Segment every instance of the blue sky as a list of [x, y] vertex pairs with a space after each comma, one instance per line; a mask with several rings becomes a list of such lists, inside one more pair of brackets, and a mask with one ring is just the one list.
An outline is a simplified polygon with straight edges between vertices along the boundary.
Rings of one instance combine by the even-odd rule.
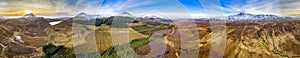
[[220, 16], [232, 15], [237, 13], [240, 11], [246, 11], [247, 13], [258, 14], [264, 14], [287, 15], [300, 15], [300, 0], [20, 0], [16, 1], [8, 0], [0, 0], [0, 15], [23, 15], [24, 10], [32, 10], [32, 12], [39, 15], [52, 16], [73, 16], [78, 14], [79, 13], [84, 12], [88, 14], [112, 15], [116, 15], [120, 12], [128, 12], [136, 16], [141, 16], [154, 15], [163, 17], [182, 18], [196, 18], [205, 17], [209, 15], [216, 15]]
[[[207, 10], [219, 11], [219, 12], [215, 14], [220, 14], [225, 16], [228, 15], [232, 15], [237, 13], [241, 11], [246, 11], [247, 13], [258, 14], [272, 14], [279, 15], [294, 14], [298, 14], [300, 10], [300, 4], [298, 4], [300, 0], [252, 0], [204, 0], [127, 0], [129, 1], [124, 0], [120, 1], [121, 0], [105, 0], [110, 2], [105, 2], [102, 4], [112, 4], [111, 6], [118, 5], [116, 7], [119, 12], [125, 11], [138, 15], [146, 13], [145, 15], [149, 14], [150, 15], [162, 15], [172, 17], [188, 17], [195, 18], [204, 17], [211, 11], [204, 11]], [[208, 6], [208, 5], [201, 5], [204, 3], [212, 3], [210, 4], [209, 4], [209, 9], [207, 8], [203, 8], [203, 6]], [[151, 14], [151, 12], [157, 13], [161, 13], [159, 14]], [[114, 4], [115, 3], [119, 3], [122, 2], [121, 4]], [[220, 10], [215, 10], [217, 9], [222, 9]]]

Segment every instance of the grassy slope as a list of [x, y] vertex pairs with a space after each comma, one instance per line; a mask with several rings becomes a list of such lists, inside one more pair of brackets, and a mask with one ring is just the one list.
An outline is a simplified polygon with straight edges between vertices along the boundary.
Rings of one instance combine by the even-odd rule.
[[[137, 31], [142, 34], [149, 36], [150, 35], [155, 31], [166, 29], [172, 28], [175, 26], [164, 24], [156, 23], [146, 22], [148, 23], [139, 24], [141, 23], [135, 24], [132, 26], [130, 27], [133, 29]], [[135, 50], [137, 48], [145, 45], [149, 43], [149, 38], [144, 38], [140, 39], [132, 40], [130, 43], [130, 47]], [[113, 47], [110, 48], [102, 53], [101, 54], [103, 58], [112, 58], [110, 57], [114, 58], [118, 58], [117, 52], [115, 51]], [[145, 30], [146, 29], [148, 30]]]

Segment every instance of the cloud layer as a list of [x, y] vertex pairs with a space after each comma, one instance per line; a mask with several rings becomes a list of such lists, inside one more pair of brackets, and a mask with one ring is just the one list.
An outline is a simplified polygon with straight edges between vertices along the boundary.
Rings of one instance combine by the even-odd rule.
[[[125, 11], [137, 16], [144, 15], [149, 15], [155, 13], [159, 15], [167, 16], [172, 17], [182, 17], [186, 18], [197, 17], [205, 17], [207, 12], [205, 12], [203, 7], [209, 5], [210, 11], [215, 11], [221, 13], [219, 14], [230, 15], [235, 14], [240, 11], [245, 11], [249, 13], [258, 14], [266, 14], [289, 15], [300, 15], [300, 0], [221, 0], [217, 2], [213, 3], [203, 2], [197, 2], [202, 0], [0, 0], [0, 16], [21, 16], [25, 14], [25, 10], [31, 10], [34, 14], [48, 16], [73, 16], [78, 14], [79, 13], [84, 12], [90, 14], [113, 15], [114, 15], [120, 12], [124, 12]], [[189, 2], [194, 2], [194, 5], [193, 3]], [[221, 4], [216, 4], [219, 3]], [[150, 14], [145, 14], [148, 13]]]
[[0, 4], [1, 9], [0, 10], [0, 15], [12, 15], [12, 16], [16, 15], [20, 15], [25, 14], [25, 10], [30, 10], [34, 13], [39, 14], [50, 14], [59, 13], [64, 14], [62, 13], [72, 12], [71, 7], [70, 7], [64, 3], [66, 1], [62, 0], [0, 0], [1, 3]]

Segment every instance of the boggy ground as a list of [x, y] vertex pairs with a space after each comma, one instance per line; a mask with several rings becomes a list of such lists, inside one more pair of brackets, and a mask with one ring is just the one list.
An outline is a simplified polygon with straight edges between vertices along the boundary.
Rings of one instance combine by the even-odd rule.
[[[163, 56], [164, 58], [168, 58], [185, 57], [184, 55], [180, 55], [180, 52], [184, 53], [188, 52], [195, 53], [199, 53], [198, 57], [193, 57], [196, 58], [206, 58], [214, 56], [220, 56], [220, 55], [225, 58], [270, 58], [291, 57], [298, 57], [300, 56], [299, 52], [300, 44], [299, 38], [300, 30], [300, 20], [297, 19], [293, 20], [282, 20], [278, 19], [280, 20], [276, 20], [254, 21], [235, 21], [227, 22], [223, 25], [227, 29], [212, 29], [211, 27], [217, 25], [212, 25], [206, 20], [199, 20], [195, 22], [184, 21], [187, 25], [184, 26], [193, 25], [188, 23], [193, 23], [197, 24], [198, 36], [191, 36], [194, 37], [199, 37], [198, 40], [187, 40], [181, 41], [183, 32], [182, 35], [177, 27], [177, 31], [171, 35], [168, 36], [168, 41], [171, 42], [166, 44], [168, 44], [166, 52]], [[223, 50], [221, 49], [212, 49], [213, 42], [212, 42], [215, 38], [212, 37], [215, 36], [221, 36], [220, 31], [222, 30], [226, 30], [226, 38], [222, 38], [227, 40], [224, 42], [226, 42], [224, 51], [220, 52], [215, 52], [218, 50]], [[143, 55], [145, 55], [150, 52], [146, 50], [151, 50], [149, 46], [147, 45], [139, 48], [137, 48], [143, 51], [138, 51], [138, 54]], [[181, 44], [189, 42], [192, 43], [194, 44], [189, 44], [192, 45], [199, 45], [195, 47], [185, 47], [187, 46]], [[223, 54], [210, 54], [212, 53], [225, 53]], [[224, 24], [225, 21], [220, 22]], [[195, 41], [198, 43], [193, 43]], [[181, 47], [185, 46], [184, 48]]]
[[[196, 22], [182, 21], [177, 21], [174, 28], [171, 28], [174, 26], [162, 24], [156, 25], [141, 22], [133, 24], [129, 29], [129, 41], [119, 45], [125, 45], [129, 43], [136, 53], [140, 55], [147, 55], [153, 57], [159, 57], [170, 58], [183, 57], [188, 56], [197, 58], [194, 54], [198, 54], [198, 58], [204, 58], [215, 56], [221, 56], [225, 58], [267, 58], [290, 57], [300, 57], [300, 44], [300, 22], [299, 18], [294, 20], [276, 20], [254, 21], [235, 21], [227, 22], [222, 26], [226, 29], [225, 36], [226, 42], [224, 51], [220, 52], [216, 52], [217, 50], [212, 49], [213, 45], [212, 41], [216, 39], [215, 37], [225, 35], [220, 33], [225, 29], [212, 29], [213, 26], [220, 26], [218, 25], [211, 25], [208, 20], [196, 20]], [[19, 18], [19, 19], [1, 20], [0, 25], [1, 55], [9, 57], [19, 56], [23, 56], [27, 57], [36, 56], [40, 57], [45, 56], [45, 52], [43, 51], [43, 47], [48, 46], [48, 48], [50, 43], [54, 45], [54, 51], [59, 51], [56, 55], [63, 57], [74, 57], [73, 46], [81, 46], [86, 47], [81, 44], [90, 43], [89, 38], [94, 35], [95, 35], [97, 51], [85, 53], [101, 53], [101, 56], [117, 56], [112, 44], [111, 33], [111, 27], [105, 24], [100, 26], [86, 25], [78, 23], [74, 23], [73, 20], [66, 20], [59, 24], [52, 26], [48, 24], [50, 21], [43, 18], [33, 18], [29, 19], [23, 18]], [[82, 34], [89, 35], [82, 38], [78, 43], [83, 43], [78, 45], [74, 45], [72, 40], [73, 28], [79, 29], [76, 34]], [[167, 49], [161, 53], [153, 52], [157, 54], [149, 54], [151, 49], [150, 48], [151, 44], [147, 44], [153, 42], [152, 46], [157, 44], [166, 45], [166, 48], [161, 47], [155, 49]], [[148, 40], [151, 35], [159, 35], [162, 36], [156, 39], [158, 40]], [[20, 36], [24, 42], [17, 40], [15, 36]], [[91, 30], [95, 30], [95, 32], [83, 32], [86, 31], [90, 31]], [[224, 53], [225, 54], [209, 54], [212, 53]], [[71, 27], [75, 25], [78, 27]]]

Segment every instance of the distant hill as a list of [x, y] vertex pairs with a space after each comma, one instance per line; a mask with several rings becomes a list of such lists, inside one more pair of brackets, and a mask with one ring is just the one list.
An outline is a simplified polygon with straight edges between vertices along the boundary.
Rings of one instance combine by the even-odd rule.
[[37, 17], [32, 13], [28, 13], [30, 14], [26, 14], [21, 18], [32, 18]]
[[121, 16], [130, 17], [134, 17], [131, 13], [127, 12], [121, 12], [116, 15], [117, 16]]
[[74, 20], [74, 23], [83, 24], [88, 25], [92, 25], [99, 26], [103, 24], [110, 25], [112, 27], [119, 28], [123, 28], [128, 27], [128, 24], [126, 23], [133, 23], [138, 21], [134, 20], [135, 19], [130, 17], [116, 16], [111, 16], [113, 17], [105, 18], [98, 18], [95, 20]]
[[85, 13], [81, 13], [74, 17], [74, 20], [90, 20], [100, 18], [105, 18], [107, 16], [99, 15], [90, 15]]

